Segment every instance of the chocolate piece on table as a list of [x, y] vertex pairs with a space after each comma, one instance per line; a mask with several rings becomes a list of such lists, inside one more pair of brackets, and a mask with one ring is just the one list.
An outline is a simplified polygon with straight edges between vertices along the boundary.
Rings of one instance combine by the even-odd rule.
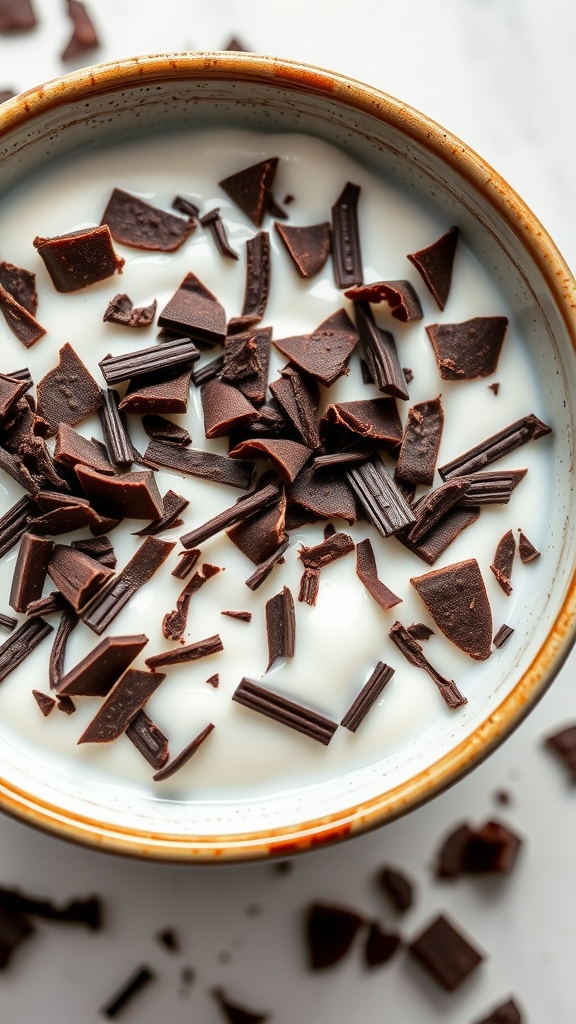
[[239, 259], [239, 255], [232, 247], [229, 242], [226, 227], [221, 217], [219, 208], [215, 208], [204, 215], [200, 218], [200, 224], [204, 227], [208, 229], [215, 243], [218, 252], [223, 256], [235, 259]]
[[260, 320], [264, 315], [267, 305], [270, 287], [271, 263], [270, 241], [268, 232], [262, 230], [246, 241], [246, 280], [242, 311], [242, 317], [248, 317]]
[[76, 472], [81, 487], [95, 509], [115, 518], [128, 518], [152, 520], [160, 519], [164, 513], [162, 497], [159, 492], [154, 472], [148, 469], [131, 471], [113, 476], [96, 472], [88, 467], [77, 465]]
[[190, 503], [189, 500], [169, 489], [162, 499], [163, 513], [162, 517], [155, 520], [147, 526], [134, 533], [135, 536], [143, 536], [154, 535], [172, 527], [180, 524], [181, 520], [176, 521], [182, 511], [186, 509]]
[[311, 465], [305, 465], [288, 491], [289, 502], [297, 504], [320, 518], [341, 518], [352, 524], [358, 517], [358, 511], [353, 492], [344, 480], [337, 476], [331, 476], [324, 471], [315, 471]]
[[33, 5], [31, 0], [3, 0], [0, 6], [0, 34], [6, 34], [24, 32], [34, 29], [37, 25], [37, 19]]
[[493, 639], [493, 645], [498, 649], [503, 646], [503, 645], [514, 631], [514, 629], [506, 624], [503, 624], [498, 630]]
[[455, 991], [485, 958], [452, 923], [440, 913], [408, 947], [409, 952], [446, 991]]
[[120, 677], [127, 669], [149, 640], [144, 634], [138, 635], [109, 636], [100, 641], [81, 661], [62, 677], [54, 689], [59, 696], [106, 696]]
[[335, 425], [343, 429], [345, 439], [348, 432], [364, 439], [376, 440], [394, 447], [398, 445], [402, 439], [402, 427], [395, 399], [386, 397], [385, 398], [365, 399], [328, 405], [320, 422], [321, 428], [327, 425]]
[[509, 454], [526, 443], [551, 433], [551, 428], [531, 414], [511, 424], [453, 460], [439, 468], [439, 473], [444, 480], [457, 476], [472, 474], [479, 470], [484, 470], [488, 466], [502, 457]]
[[132, 300], [124, 293], [119, 293], [110, 300], [103, 316], [103, 321], [134, 328], [140, 328], [150, 326], [153, 322], [156, 314], [157, 304], [156, 300], [146, 307], [134, 307]]
[[67, 644], [70, 635], [79, 622], [79, 618], [75, 610], [67, 604], [62, 611], [51, 649], [48, 668], [48, 676], [50, 688], [56, 691], [62, 679], [64, 672], [64, 662]]
[[363, 346], [367, 374], [370, 379], [364, 383], [375, 383], [379, 390], [393, 397], [404, 400], [409, 398], [406, 375], [400, 364], [395, 341], [391, 332], [377, 326], [369, 304], [357, 301], [354, 305], [356, 326]]
[[282, 558], [289, 545], [289, 538], [286, 538], [270, 556], [257, 565], [255, 570], [245, 582], [250, 589], [254, 591], [268, 578], [274, 567]]
[[128, 669], [114, 687], [105, 700], [78, 740], [78, 744], [111, 742], [119, 738], [165, 678], [165, 674], [134, 669]]
[[179, 338], [116, 356], [107, 356], [98, 363], [107, 385], [112, 386], [125, 381], [152, 374], [156, 375], [164, 371], [189, 369], [190, 365], [200, 357], [200, 352], [192, 340], [188, 338]]
[[570, 781], [576, 782], [576, 725], [569, 725], [546, 738], [544, 744], [548, 749], [552, 750], [557, 757], [562, 761], [569, 774]]
[[225, 383], [218, 379], [214, 379], [203, 385], [201, 389], [201, 399], [203, 412], [205, 436], [209, 439], [226, 435], [236, 428], [251, 422], [259, 417], [257, 411], [254, 407], [237, 388]]
[[459, 506], [465, 506], [493, 504], [507, 504], [513, 491], [527, 473], [526, 469], [508, 470], [477, 472], [472, 474], [468, 477], [457, 477], [468, 481], [468, 486], [458, 501]]
[[13, 548], [28, 529], [28, 521], [37, 509], [29, 495], [24, 495], [0, 517], [0, 557]]
[[313, 450], [320, 448], [319, 422], [319, 390], [315, 380], [311, 377], [305, 375], [293, 366], [289, 365], [280, 371], [280, 378], [270, 383], [270, 390], [274, 397], [287, 415], [290, 421], [306, 445]]
[[269, 484], [264, 487], [238, 500], [234, 505], [220, 513], [204, 524], [187, 533], [180, 538], [182, 545], [186, 548], [192, 548], [218, 533], [266, 508], [277, 501], [280, 495], [280, 488], [274, 484]]
[[356, 573], [359, 578], [373, 598], [383, 610], [388, 610], [403, 600], [392, 592], [379, 578], [373, 548], [370, 540], [366, 538], [358, 543], [356, 547]]
[[388, 472], [380, 456], [376, 454], [359, 466], [346, 471], [347, 482], [364, 511], [368, 519], [384, 538], [397, 533], [412, 525], [415, 521], [414, 514]]
[[247, 708], [318, 741], [324, 745], [328, 745], [338, 727], [337, 723], [314, 711], [271, 691], [244, 677], [233, 694], [232, 699]]
[[275, 595], [266, 602], [265, 609], [266, 629], [269, 659], [266, 671], [270, 670], [275, 661], [279, 658], [293, 657], [295, 646], [295, 624], [294, 603], [290, 589], [284, 586], [282, 591]]
[[444, 416], [440, 395], [438, 398], [418, 403], [409, 409], [399, 452], [395, 476], [406, 482], [431, 486], [433, 482], [436, 463], [444, 426]]
[[285, 225], [275, 222], [274, 227], [301, 278], [310, 279], [320, 272], [326, 263], [331, 251], [331, 225], [327, 222], [301, 227], [289, 225]]
[[508, 323], [508, 318], [501, 316], [477, 317], [464, 322], [451, 324], [443, 323], [428, 325], [425, 330], [432, 344], [440, 377], [445, 380], [470, 380], [488, 376], [495, 372], [502, 347]]
[[334, 277], [337, 288], [344, 289], [360, 284], [363, 279], [363, 272], [358, 217], [358, 204], [360, 192], [360, 187], [348, 181], [332, 207], [331, 212], [332, 254]]
[[305, 920], [305, 935], [308, 964], [311, 970], [319, 970], [334, 966], [341, 961], [350, 949], [355, 938], [364, 921], [361, 915], [345, 907], [316, 902], [307, 909]]
[[140, 753], [155, 770], [160, 769], [168, 761], [169, 753], [168, 740], [158, 727], [149, 717], [143, 709], [134, 718], [126, 730], [126, 735]]
[[[118, 466], [125, 467], [131, 465], [134, 460], [134, 449], [129, 435], [125, 416], [120, 407], [120, 394], [114, 389], [108, 388], [101, 391], [102, 399], [102, 404], [99, 410], [99, 414], [106, 450], [111, 463]], [[92, 468], [102, 471], [97, 465]]]
[[0, 309], [8, 326], [21, 343], [28, 349], [46, 334], [46, 329], [36, 320], [35, 316], [23, 307], [0, 283]]
[[0, 628], [6, 632], [11, 633], [15, 629], [18, 624], [18, 620], [15, 618], [2, 613], [0, 613]]
[[437, 560], [464, 529], [476, 522], [480, 515], [480, 508], [476, 506], [470, 507], [464, 507], [454, 506], [446, 512], [436, 524], [426, 532], [422, 539], [415, 543], [408, 541], [406, 536], [398, 535], [400, 542], [429, 565], [434, 565]]
[[73, 469], [79, 464], [89, 467], [101, 473], [114, 473], [114, 468], [96, 444], [75, 430], [68, 424], [63, 422], [59, 426], [55, 441], [53, 456], [55, 461]]
[[260, 328], [245, 333], [228, 336], [225, 341], [225, 352], [219, 377], [225, 382], [234, 384], [255, 406], [263, 406], [266, 396], [272, 328]]
[[139, 588], [148, 582], [164, 562], [174, 547], [174, 542], [168, 542], [149, 535], [142, 543], [130, 560], [116, 577], [104, 586], [81, 616], [85, 624], [98, 634], [102, 633]]
[[156, 979], [156, 975], [154, 971], [147, 966], [142, 966], [135, 971], [126, 982], [119, 991], [115, 993], [107, 1003], [100, 1009], [100, 1013], [104, 1016], [110, 1019], [114, 1019], [120, 1015], [126, 1005], [133, 1000], [134, 996], [143, 988]]
[[324, 384], [329, 387], [340, 377], [348, 373], [347, 363], [358, 341], [358, 334], [345, 309], [340, 309], [328, 317], [310, 334], [290, 337], [273, 341], [274, 346], [292, 362]]
[[352, 732], [356, 731], [394, 674], [394, 669], [379, 661], [374, 670], [356, 698], [339, 723], [345, 728]]
[[503, 1003], [498, 1005], [491, 1010], [488, 1015], [474, 1021], [473, 1024], [522, 1024], [522, 1018], [521, 1013], [516, 1003], [512, 998]]
[[420, 644], [398, 620], [389, 631], [390, 637], [407, 660], [414, 666], [422, 669], [428, 673], [436, 685], [449, 710], [455, 710], [466, 704], [467, 700], [461, 693], [453, 680], [449, 680], [440, 674], [427, 659]]
[[100, 44], [95, 28], [84, 3], [79, 0], [67, 0], [67, 7], [68, 15], [73, 24], [72, 35], [61, 56], [64, 61], [84, 56], [87, 51], [97, 48]]
[[41, 712], [44, 717], [48, 716], [54, 708], [56, 704], [56, 700], [52, 697], [36, 689], [32, 689], [32, 693]]
[[389, 865], [384, 865], [377, 874], [376, 879], [379, 885], [389, 898], [398, 912], [403, 913], [407, 911], [413, 904], [414, 884], [405, 872]]
[[492, 641], [492, 614], [482, 575], [476, 559], [468, 559], [434, 570], [419, 577], [412, 577], [410, 581], [425, 604], [430, 615], [444, 635], [461, 650], [476, 660], [484, 660], [490, 656]]
[[158, 326], [181, 335], [198, 340], [204, 344], [213, 345], [223, 341], [226, 335], [226, 317], [225, 310], [217, 299], [192, 272], [188, 272], [177, 290], [158, 316]]
[[252, 612], [243, 610], [222, 610], [220, 614], [245, 622], [250, 622], [252, 618]]
[[156, 374], [152, 373], [137, 377], [131, 380], [119, 407], [120, 412], [139, 413], [183, 413], [187, 411], [190, 394], [190, 385], [191, 373], [189, 368], [182, 370], [177, 368]]
[[99, 931], [102, 927], [102, 904], [99, 896], [91, 896], [73, 899], [63, 905], [59, 906], [51, 900], [34, 896], [19, 889], [0, 887], [0, 908], [5, 911], [25, 914], [43, 920], [74, 924], [81, 924], [93, 931]]
[[156, 668], [192, 662], [222, 651], [224, 648], [219, 633], [205, 639], [186, 646], [179, 646], [175, 648], [149, 657], [144, 660], [146, 664], [154, 673]]
[[[280, 488], [277, 502], [270, 505], [261, 512], [255, 514], [226, 531], [228, 537], [254, 564], [258, 565], [274, 554], [286, 538], [285, 526], [286, 498], [284, 488]], [[265, 485], [266, 477], [260, 479], [259, 485]]]
[[293, 482], [311, 455], [310, 449], [298, 442], [283, 439], [270, 438], [272, 439], [250, 439], [239, 443], [229, 453], [229, 458], [242, 458], [246, 456], [253, 459], [261, 458], [268, 459], [274, 466], [283, 482], [287, 484]]
[[173, 444], [188, 446], [192, 441], [190, 434], [185, 428], [159, 414], [153, 413], [147, 413], [142, 416], [142, 425], [145, 431], [152, 439], [164, 441]]
[[122, 271], [125, 260], [114, 252], [110, 230], [106, 224], [95, 228], [82, 230], [65, 235], [52, 237], [35, 237], [33, 244], [43, 261], [57, 291], [63, 293], [74, 292], [106, 279]]
[[278, 158], [274, 157], [243, 169], [221, 180], [218, 184], [258, 229], [261, 227], [264, 216], [269, 211], [273, 186], [278, 164]]
[[493, 562], [491, 563], [490, 568], [504, 593], [508, 596], [511, 594], [513, 589], [510, 582], [513, 564], [516, 551], [516, 542], [512, 530], [508, 530], [502, 537], [498, 543], [496, 549]]
[[210, 722], [184, 749], [156, 773], [153, 777], [153, 781], [158, 782], [169, 778], [184, 766], [192, 757], [214, 729], [214, 725]]
[[244, 1005], [230, 1000], [221, 988], [212, 988], [210, 991], [224, 1015], [225, 1019], [230, 1024], [262, 1024], [269, 1020], [269, 1014], [253, 1011], [249, 1009]]
[[36, 285], [36, 275], [28, 270], [17, 267], [5, 261], [0, 261], [0, 284], [16, 301], [22, 307], [35, 318], [38, 305], [38, 295]]
[[411, 505], [416, 518], [415, 522], [405, 535], [408, 542], [416, 544], [434, 527], [453, 506], [457, 504], [468, 488], [468, 478], [457, 477], [443, 483], [438, 487], [424, 495]]
[[406, 256], [417, 269], [430, 292], [433, 296], [440, 310], [444, 310], [450, 291], [454, 259], [459, 232], [458, 227], [453, 227], [430, 245]]
[[171, 575], [179, 579], [185, 579], [195, 566], [201, 554], [200, 549], [193, 549], [178, 552], [179, 561], [176, 567], [172, 570]]
[[58, 365], [46, 373], [36, 386], [37, 408], [37, 416], [46, 422], [49, 436], [56, 434], [61, 423], [66, 423], [73, 426], [98, 409], [102, 403], [101, 390], [70, 344], [66, 343], [60, 350]]
[[479, 828], [472, 828], [466, 823], [456, 826], [444, 839], [437, 854], [435, 874], [437, 878], [452, 879], [463, 874], [509, 873], [515, 865], [522, 840], [504, 824], [496, 821], [489, 821]]
[[101, 224], [107, 224], [114, 240], [127, 246], [145, 250], [172, 252], [179, 248], [196, 228], [196, 223], [189, 218], [184, 218], [162, 210], [116, 187], [112, 193], [102, 217]]
[[377, 303], [384, 301], [389, 305], [392, 316], [405, 323], [422, 319], [423, 313], [417, 293], [408, 280], [391, 280], [389, 281], [380, 281], [369, 284], [360, 284], [345, 291], [345, 296], [356, 302], [367, 303]]
[[518, 548], [518, 552], [520, 559], [523, 564], [527, 564], [540, 557], [540, 553], [521, 530], [519, 531]]
[[365, 965], [370, 968], [383, 965], [389, 961], [402, 944], [401, 936], [396, 932], [387, 931], [381, 928], [376, 922], [371, 922], [364, 946], [364, 953], [363, 957]]
[[144, 453], [143, 462], [154, 467], [171, 469], [180, 474], [185, 474], [205, 478], [217, 483], [225, 484], [245, 490], [249, 488], [253, 474], [254, 467], [252, 462], [242, 462], [214, 453], [189, 448], [183, 449], [172, 444], [161, 441], [152, 440]]
[[312, 546], [301, 545], [298, 556], [306, 568], [320, 569], [354, 550], [355, 546], [351, 536], [341, 532], [335, 532], [316, 545]]
[[0, 683], [23, 661], [42, 640], [52, 632], [54, 628], [37, 615], [24, 621], [9, 637], [0, 647]]
[[219, 567], [204, 562], [201, 572], [196, 572], [188, 582], [177, 597], [175, 610], [166, 613], [162, 622], [162, 631], [165, 638], [176, 641], [181, 639], [186, 628], [188, 611], [191, 598], [208, 580], [221, 571]]
[[27, 532], [21, 538], [17, 557], [13, 572], [9, 600], [10, 605], [16, 612], [26, 612], [27, 608], [31, 601], [37, 600], [42, 595], [47, 568], [53, 551], [53, 542], [39, 538]]

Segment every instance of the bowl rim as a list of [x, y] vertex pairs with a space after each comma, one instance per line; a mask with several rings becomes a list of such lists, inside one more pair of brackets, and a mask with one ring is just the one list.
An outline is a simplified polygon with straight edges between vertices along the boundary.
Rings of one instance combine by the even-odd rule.
[[[85, 67], [44, 83], [5, 102], [0, 108], [0, 137], [53, 108], [154, 81], [222, 79], [268, 85], [337, 100], [351, 110], [381, 118], [442, 162], [449, 161], [460, 177], [487, 200], [526, 249], [540, 271], [576, 352], [576, 284], [564, 259], [538, 219], [505, 180], [470, 147], [426, 115], [393, 96], [356, 79], [300, 61], [238, 51], [197, 51], [142, 55]], [[158, 861], [216, 863], [281, 857], [320, 847], [384, 825], [439, 794], [481, 762], [521, 723], [556, 677], [576, 638], [576, 575], [574, 571], [552, 629], [517, 684], [493, 712], [467, 738], [427, 768], [385, 794], [328, 815], [291, 826], [218, 836], [175, 835], [110, 825], [31, 796], [0, 777], [0, 810], [41, 830], [94, 849]]]

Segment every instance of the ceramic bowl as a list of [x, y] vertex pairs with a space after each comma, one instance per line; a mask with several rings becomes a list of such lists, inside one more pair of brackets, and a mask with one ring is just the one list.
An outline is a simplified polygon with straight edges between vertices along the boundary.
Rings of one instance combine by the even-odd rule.
[[[520, 331], [546, 413], [553, 421], [553, 434], [547, 448], [544, 545], [541, 557], [514, 594], [514, 643], [502, 647], [473, 679], [465, 712], [451, 717], [443, 714], [418, 737], [390, 751], [384, 750], [353, 770], [258, 795], [205, 799], [165, 798], [162, 791], [98, 786], [87, 773], [50, 774], [43, 761], [0, 734], [0, 805], [3, 810], [45, 831], [101, 849], [151, 859], [217, 862], [279, 856], [316, 847], [378, 827], [409, 811], [457, 781], [502, 742], [530, 711], [557, 674], [573, 642], [576, 601], [572, 468], [576, 403], [576, 290], [571, 275], [546, 232], [510, 187], [473, 151], [443, 128], [395, 98], [333, 72], [280, 59], [244, 53], [193, 53], [145, 56], [81, 70], [23, 94], [0, 107], [0, 197], [28, 176], [42, 173], [64, 157], [88, 151], [90, 147], [173, 130], [194, 133], [222, 124], [267, 133], [305, 133], [340, 148], [373, 173], [400, 183], [402, 188], [437, 210], [443, 223], [458, 225], [469, 249], [504, 290], [516, 331]], [[3, 258], [10, 258], [3, 238]]]

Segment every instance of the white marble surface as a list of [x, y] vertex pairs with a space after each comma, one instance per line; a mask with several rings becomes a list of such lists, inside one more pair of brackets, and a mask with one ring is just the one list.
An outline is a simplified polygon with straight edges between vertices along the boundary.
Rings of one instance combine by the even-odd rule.
[[[104, 933], [92, 934], [47, 925], [18, 953], [12, 970], [0, 976], [0, 1020], [23, 1024], [37, 1019], [46, 1024], [91, 1024], [103, 1019], [98, 1009], [139, 963], [148, 963], [158, 978], [121, 1016], [128, 1024], [195, 1021], [211, 1024], [223, 1019], [208, 992], [216, 984], [254, 1009], [269, 1011], [273, 1024], [342, 1024], [349, 1020], [403, 1024], [470, 1024], [513, 993], [531, 1024], [573, 1024], [576, 893], [573, 880], [576, 833], [576, 792], [542, 745], [543, 737], [575, 716], [574, 654], [545, 698], [505, 746], [456, 787], [403, 820], [355, 841], [298, 859], [289, 874], [277, 875], [269, 865], [217, 868], [193, 868], [135, 863], [81, 849], [35, 832], [7, 818], [0, 818], [0, 882], [62, 899], [92, 891], [100, 892], [108, 909]], [[95, 0], [89, 5], [103, 41], [94, 61], [152, 51], [222, 47], [233, 34], [254, 50], [305, 60], [360, 78], [411, 103], [460, 136], [494, 166], [532, 207], [572, 267], [576, 266], [576, 191], [574, 115], [576, 9], [559, 0], [356, 0], [355, 5], [341, 0], [213, 0], [209, 5], [181, 0]], [[488, 954], [485, 963], [457, 994], [444, 995], [402, 955], [368, 975], [355, 953], [332, 971], [311, 976], [305, 969], [301, 939], [302, 914], [312, 897], [347, 904], [402, 930], [408, 940], [438, 911], [447, 910]], [[460, 819], [481, 822], [496, 814], [526, 838], [516, 870], [509, 879], [465, 880], [442, 886], [432, 880], [431, 854], [444, 832]], [[35, 0], [43, 24], [35, 34], [0, 40], [0, 85], [24, 89], [66, 70], [58, 58], [69, 33], [62, 2]], [[419, 882], [414, 907], [403, 919], [396, 919], [374, 885], [373, 873], [384, 861], [403, 865]], [[170, 955], [153, 936], [167, 924], [178, 928], [183, 952]], [[196, 971], [195, 983], [182, 990], [179, 971], [190, 964]], [[498, 807], [494, 793], [503, 786], [513, 794], [510, 806]]]

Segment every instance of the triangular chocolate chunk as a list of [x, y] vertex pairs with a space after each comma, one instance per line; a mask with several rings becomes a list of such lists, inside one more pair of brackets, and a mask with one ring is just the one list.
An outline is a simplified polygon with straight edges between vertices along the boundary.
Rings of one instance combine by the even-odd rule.
[[272, 188], [278, 163], [278, 158], [274, 157], [251, 166], [233, 174], [220, 181], [219, 185], [246, 215], [255, 226], [259, 228], [269, 207], [272, 196]]
[[492, 614], [483, 579], [476, 559], [469, 559], [430, 572], [422, 576], [411, 578], [410, 582], [414, 586], [436, 624], [448, 639], [475, 660], [485, 660], [491, 654], [492, 634]]
[[224, 340], [226, 333], [226, 317], [225, 310], [216, 298], [193, 273], [189, 272], [183, 280], [178, 289], [163, 309], [158, 319], [159, 326], [173, 332], [212, 345]]
[[340, 309], [325, 320], [309, 335], [295, 336], [272, 342], [276, 348], [299, 367], [329, 387], [341, 376], [348, 373], [347, 362], [358, 341], [358, 334], [350, 318], [344, 309]]
[[283, 225], [276, 222], [274, 226], [276, 231], [283, 243], [300, 277], [307, 279], [312, 277], [319, 273], [326, 263], [331, 250], [331, 228], [328, 222], [307, 226], [295, 226]]
[[453, 264], [459, 231], [458, 227], [452, 227], [450, 230], [429, 246], [406, 256], [419, 272], [429, 290], [435, 299], [440, 310], [444, 309], [449, 294], [452, 277]]
[[475, 317], [465, 322], [447, 324], [434, 324], [426, 327], [426, 331], [432, 344], [440, 376], [445, 380], [469, 380], [488, 376], [495, 372], [505, 336], [508, 320], [503, 316]]

